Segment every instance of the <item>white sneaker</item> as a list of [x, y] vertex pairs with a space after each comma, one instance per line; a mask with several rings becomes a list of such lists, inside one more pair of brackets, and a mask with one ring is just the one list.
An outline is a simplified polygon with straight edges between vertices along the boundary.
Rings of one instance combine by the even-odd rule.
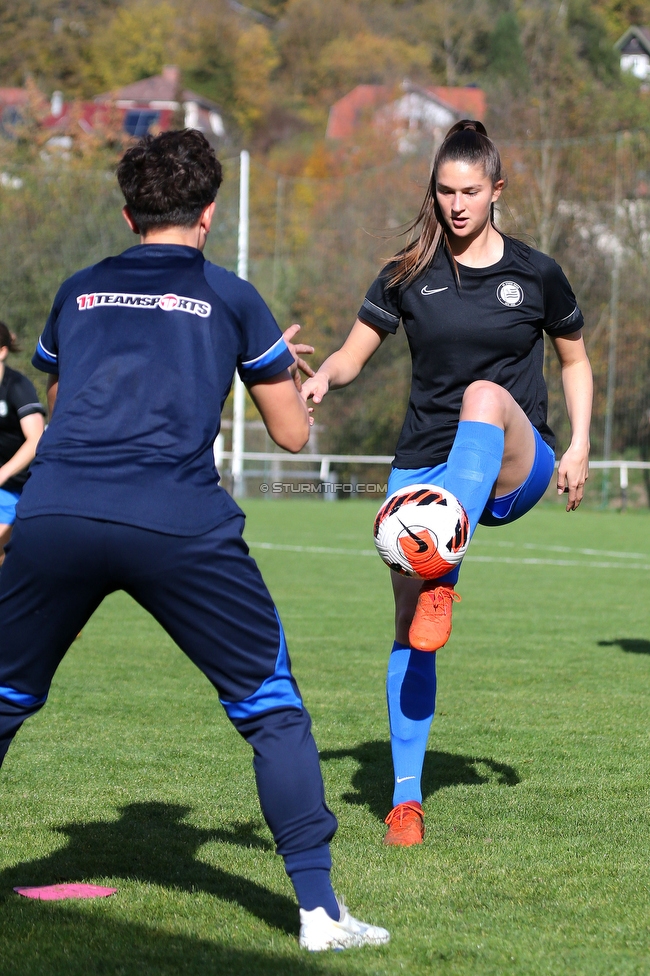
[[367, 945], [381, 945], [389, 942], [390, 934], [386, 929], [367, 924], [351, 916], [342, 900], [338, 900], [340, 911], [340, 918], [338, 922], [333, 920], [321, 906], [311, 911], [300, 910], [300, 925], [299, 946], [311, 951], [339, 950]]

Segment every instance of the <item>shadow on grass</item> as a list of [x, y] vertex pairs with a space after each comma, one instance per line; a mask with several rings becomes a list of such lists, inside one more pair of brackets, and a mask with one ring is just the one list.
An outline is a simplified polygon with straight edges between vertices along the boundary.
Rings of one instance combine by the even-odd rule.
[[[359, 767], [352, 777], [352, 784], [356, 792], [343, 794], [342, 799], [350, 804], [367, 805], [378, 818], [383, 819], [390, 805], [393, 788], [392, 764], [390, 743], [386, 741], [369, 741], [351, 749], [322, 751], [319, 755], [322, 761], [351, 757], [359, 763]], [[480, 786], [491, 782], [507, 786], [514, 786], [521, 782], [515, 768], [488, 758], [466, 756], [436, 751], [426, 751], [422, 783], [422, 791], [424, 800], [442, 788], [460, 785]]]
[[293, 935], [297, 932], [297, 907], [293, 901], [245, 878], [197, 860], [198, 849], [207, 842], [218, 840], [245, 846], [270, 848], [268, 842], [255, 834], [257, 824], [238, 825], [232, 830], [203, 830], [184, 822], [190, 807], [158, 802], [142, 802], [120, 807], [121, 816], [114, 822], [71, 823], [55, 828], [56, 832], [66, 835], [69, 841], [67, 846], [41, 859], [22, 862], [0, 872], [0, 893], [10, 892], [14, 886], [33, 886], [109, 878], [126, 878], [182, 891], [205, 892], [225, 901], [237, 903], [272, 927]]
[[646, 654], [650, 654], [650, 641], [643, 639], [622, 638], [609, 641], [599, 641], [597, 646], [610, 647], [617, 646], [626, 653]]
[[219, 934], [218, 917], [215, 916], [215, 941], [175, 933], [109, 916], [107, 900], [87, 911], [68, 903], [48, 903], [28, 901], [13, 895], [6, 898], [1, 906], [0, 949], [2, 976], [141, 976], [151, 974], [158, 976], [204, 976], [319, 976], [332, 970], [305, 953], [299, 957], [269, 948], [269, 952], [241, 949], [218, 944]]

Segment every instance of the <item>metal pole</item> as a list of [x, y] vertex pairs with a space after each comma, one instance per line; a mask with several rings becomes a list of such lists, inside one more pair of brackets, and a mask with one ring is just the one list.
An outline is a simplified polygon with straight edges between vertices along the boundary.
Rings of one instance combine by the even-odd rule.
[[627, 465], [621, 464], [620, 469], [620, 478], [621, 500], [621, 510], [624, 511], [627, 509], [628, 487], [628, 469]]
[[273, 265], [271, 304], [276, 316], [278, 315], [275, 306], [280, 284], [282, 252], [284, 215], [284, 200], [285, 178], [279, 175], [277, 183], [276, 202], [275, 239]]
[[[617, 350], [617, 337], [619, 321], [619, 307], [621, 252], [621, 228], [620, 224], [621, 198], [621, 181], [619, 153], [622, 142], [622, 133], [617, 133], [615, 153], [614, 210], [614, 248], [611, 280], [609, 344], [604, 437], [603, 450], [603, 460], [610, 460], [612, 452], [613, 425], [616, 389]], [[602, 487], [602, 507], [606, 508], [609, 502], [610, 484], [609, 469], [605, 469]]]
[[[232, 462], [233, 497], [242, 497], [245, 492], [243, 465], [245, 422], [245, 386], [236, 372], [234, 384]], [[249, 169], [250, 159], [248, 151], [244, 150], [240, 154], [240, 182], [237, 273], [240, 278], [248, 281], [249, 217]]]

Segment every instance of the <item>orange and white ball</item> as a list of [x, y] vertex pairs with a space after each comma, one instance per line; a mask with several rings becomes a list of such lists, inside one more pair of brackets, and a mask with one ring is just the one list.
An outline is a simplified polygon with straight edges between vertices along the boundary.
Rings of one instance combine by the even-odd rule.
[[374, 523], [374, 539], [377, 550], [382, 559], [390, 568], [403, 575], [425, 579], [436, 579], [451, 571], [464, 557], [469, 542], [470, 530], [468, 517], [460, 501], [443, 487], [422, 484], [405, 487], [391, 494], [379, 510]]

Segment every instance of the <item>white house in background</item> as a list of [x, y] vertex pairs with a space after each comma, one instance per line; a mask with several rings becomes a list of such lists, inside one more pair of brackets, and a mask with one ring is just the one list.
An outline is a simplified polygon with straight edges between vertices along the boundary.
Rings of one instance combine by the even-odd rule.
[[629, 72], [643, 82], [650, 77], [650, 27], [631, 26], [615, 44], [615, 49], [620, 53], [620, 66], [622, 71]]
[[486, 111], [485, 93], [480, 88], [468, 87], [419, 86], [405, 81], [399, 86], [359, 85], [331, 106], [326, 136], [330, 139], [338, 140], [352, 138], [359, 127], [370, 124], [379, 130], [388, 133], [401, 153], [412, 152], [422, 140], [440, 142], [448, 128], [462, 118], [483, 119]]
[[153, 76], [125, 86], [118, 90], [95, 97], [95, 103], [111, 104], [125, 112], [124, 129], [134, 136], [144, 136], [153, 126], [165, 128], [170, 123], [171, 115], [182, 112], [185, 127], [199, 130], [214, 144], [225, 137], [225, 128], [221, 111], [218, 105], [198, 94], [181, 88], [180, 69], [175, 66], [165, 66], [160, 75]]

